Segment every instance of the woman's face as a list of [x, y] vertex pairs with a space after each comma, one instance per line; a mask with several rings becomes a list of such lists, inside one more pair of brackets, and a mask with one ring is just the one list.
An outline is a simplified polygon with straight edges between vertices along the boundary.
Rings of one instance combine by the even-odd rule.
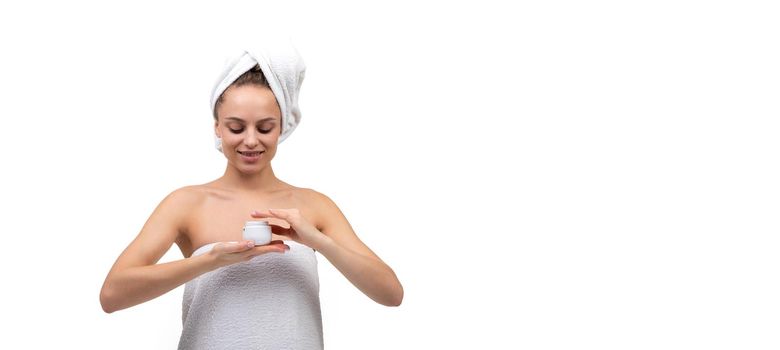
[[238, 87], [232, 86], [225, 91], [222, 102], [217, 109], [218, 118], [215, 124], [215, 132], [222, 140], [222, 151], [230, 163], [242, 173], [255, 173], [265, 167], [275, 155], [277, 145], [281, 132], [281, 112], [275, 97], [269, 88], [249, 84]]

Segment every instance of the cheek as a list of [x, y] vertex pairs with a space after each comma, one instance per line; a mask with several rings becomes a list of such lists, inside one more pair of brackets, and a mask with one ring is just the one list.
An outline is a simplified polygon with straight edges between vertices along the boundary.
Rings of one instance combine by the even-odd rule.
[[241, 135], [237, 135], [230, 132], [226, 132], [228, 133], [223, 133], [223, 144], [233, 146], [241, 143], [243, 139]]
[[258, 134], [261, 141], [266, 144], [272, 143], [275, 144], [279, 137], [279, 135], [278, 131], [271, 131], [270, 133], [264, 134]]

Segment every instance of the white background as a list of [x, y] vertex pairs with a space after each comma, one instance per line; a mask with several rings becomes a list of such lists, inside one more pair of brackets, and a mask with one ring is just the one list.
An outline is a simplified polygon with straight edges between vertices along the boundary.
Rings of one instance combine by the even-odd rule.
[[[319, 255], [325, 343], [328, 349], [506, 348], [511, 349], [777, 349], [780, 345], [778, 258], [780, 64], [778, 10], [763, 1], [561, 1], [452, 3], [400, 2], [260, 2], [115, 5], [50, 1], [0, 6], [2, 148], [2, 319], [4, 327], [0, 348], [172, 349], [179, 341], [182, 287], [144, 304], [105, 315], [97, 297], [107, 271], [162, 198], [178, 187], [211, 181], [223, 173], [226, 159], [214, 149], [208, 98], [229, 47], [270, 28], [293, 38], [308, 67], [300, 98], [303, 123], [280, 147], [272, 165], [280, 179], [327, 194], [343, 209], [359, 236], [395, 270], [406, 291], [402, 306], [390, 309], [370, 301]], [[183, 258], [175, 246], [161, 261]]]

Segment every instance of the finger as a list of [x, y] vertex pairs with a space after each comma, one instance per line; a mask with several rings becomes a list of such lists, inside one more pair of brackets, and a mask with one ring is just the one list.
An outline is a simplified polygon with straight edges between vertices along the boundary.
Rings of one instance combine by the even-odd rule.
[[257, 245], [254, 247], [268, 246], [285, 245], [284, 241], [282, 240], [275, 240], [265, 244], [261, 245]]
[[253, 248], [252, 255], [255, 256], [267, 253], [274, 252], [282, 253], [290, 249], [289, 245], [280, 243], [278, 244], [270, 244], [261, 246], [257, 246]]
[[272, 231], [272, 233], [279, 235], [288, 235], [291, 231], [290, 227], [285, 227], [277, 224], [273, 224], [269, 223], [271, 227]]
[[275, 217], [275, 215], [266, 210], [255, 210], [250, 213], [251, 216], [256, 218], [260, 218]]
[[266, 218], [270, 217], [286, 219], [290, 215], [283, 209], [269, 209], [265, 210], [255, 210], [250, 213], [251, 216], [257, 218]]
[[272, 214], [279, 218], [283, 219], [288, 222], [292, 226], [297, 226], [303, 224], [306, 220], [302, 216], [298, 208], [289, 208], [287, 209], [268, 209], [268, 213]]
[[228, 242], [223, 243], [223, 251], [229, 253], [236, 252], [240, 252], [248, 250], [254, 247], [254, 242], [250, 240], [246, 241]]
[[268, 225], [272, 227], [272, 232], [276, 234], [285, 235], [289, 232], [291, 226], [289, 222], [286, 220], [267, 213], [267, 211], [254, 211], [250, 214], [256, 218], [269, 218], [269, 220], [265, 220]]
[[269, 213], [275, 216], [286, 220], [289, 221], [290, 217], [290, 213], [288, 212], [284, 209], [268, 209]]

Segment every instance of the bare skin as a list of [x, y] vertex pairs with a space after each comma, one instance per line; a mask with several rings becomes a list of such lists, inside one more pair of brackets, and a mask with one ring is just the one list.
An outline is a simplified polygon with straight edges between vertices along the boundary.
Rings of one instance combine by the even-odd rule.
[[[283, 254], [289, 247], [283, 241], [293, 240], [314, 249], [325, 257], [358, 289], [377, 303], [389, 306], [399, 306], [403, 298], [403, 289], [393, 270], [360, 240], [341, 211], [330, 198], [314, 190], [292, 186], [276, 178], [271, 165], [280, 133], [280, 111], [272, 92], [265, 87], [247, 85], [229, 88], [226, 92], [215, 123], [215, 133], [223, 139], [223, 151], [228, 161], [224, 176], [203, 185], [187, 186], [174, 191], [164, 198], [148, 219], [138, 235], [121, 254], [110, 270], [101, 290], [100, 301], [104, 311], [109, 313], [137, 305], [160, 296], [204, 273], [263, 254]], [[273, 227], [272, 242], [262, 247], [242, 239], [241, 230], [246, 220], [267, 220]], [[183, 254], [183, 259], [161, 264], [156, 263], [175, 243]], [[192, 253], [200, 246], [219, 241], [209, 252], [193, 257]], [[243, 152], [261, 152], [259, 156], [245, 157]]]

